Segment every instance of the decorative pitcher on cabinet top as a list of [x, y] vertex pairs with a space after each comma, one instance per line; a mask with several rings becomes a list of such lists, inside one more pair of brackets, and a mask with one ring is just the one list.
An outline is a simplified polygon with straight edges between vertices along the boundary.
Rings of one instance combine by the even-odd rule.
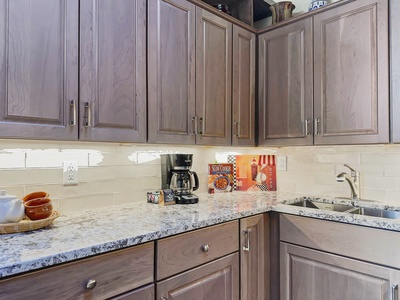
[[288, 1], [284, 1], [273, 4], [269, 8], [272, 13], [272, 24], [274, 24], [288, 19], [292, 17], [292, 12], [295, 8], [295, 6], [292, 2]]

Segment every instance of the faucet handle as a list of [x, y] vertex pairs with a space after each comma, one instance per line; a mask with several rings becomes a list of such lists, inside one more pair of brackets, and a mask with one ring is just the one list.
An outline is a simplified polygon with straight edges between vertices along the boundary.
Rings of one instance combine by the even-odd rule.
[[344, 164], [345, 167], [349, 168], [351, 172], [351, 176], [353, 177], [357, 177], [359, 176], [359, 172], [354, 169], [348, 165], [346, 164]]

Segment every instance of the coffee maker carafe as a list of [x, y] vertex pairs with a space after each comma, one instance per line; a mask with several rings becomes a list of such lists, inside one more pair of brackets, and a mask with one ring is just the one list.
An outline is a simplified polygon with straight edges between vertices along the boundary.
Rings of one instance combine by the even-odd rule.
[[162, 189], [172, 189], [175, 195], [175, 200], [177, 204], [192, 204], [198, 202], [198, 197], [192, 193], [194, 191], [198, 189], [199, 185], [199, 181], [196, 172], [190, 170], [192, 163], [193, 154], [168, 154], [164, 155], [161, 155], [161, 167]]

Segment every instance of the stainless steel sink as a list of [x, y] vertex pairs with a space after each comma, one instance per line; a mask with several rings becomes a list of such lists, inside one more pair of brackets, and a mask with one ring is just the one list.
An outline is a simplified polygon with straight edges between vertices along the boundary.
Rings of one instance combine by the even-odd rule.
[[398, 211], [387, 210], [375, 208], [358, 207], [351, 211], [350, 212], [350, 213], [362, 215], [377, 217], [392, 219], [396, 219], [400, 218], [400, 212]]
[[354, 208], [354, 206], [342, 204], [335, 204], [318, 202], [307, 200], [303, 200], [298, 202], [297, 202], [289, 204], [289, 205], [303, 207], [318, 209], [334, 211], [339, 212], [344, 212]]
[[326, 210], [338, 212], [344, 212], [361, 215], [376, 217], [391, 219], [400, 219], [400, 211], [395, 211], [375, 208], [361, 207], [355, 207], [351, 205], [341, 204], [326, 203], [307, 200], [302, 200], [298, 202], [287, 204], [293, 206], [304, 207], [316, 209]]

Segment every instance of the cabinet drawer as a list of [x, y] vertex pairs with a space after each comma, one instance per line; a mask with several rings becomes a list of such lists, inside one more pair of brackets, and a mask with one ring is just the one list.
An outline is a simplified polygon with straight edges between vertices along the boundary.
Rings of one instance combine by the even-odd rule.
[[239, 245], [238, 236], [238, 220], [226, 223], [178, 235], [158, 241], [157, 260], [157, 280], [159, 280], [207, 262], [238, 250]]
[[280, 240], [286, 242], [315, 249], [376, 263], [396, 268], [400, 268], [400, 256], [398, 252], [400, 248], [400, 233], [385, 230], [335, 222], [290, 215], [285, 214], [280, 216]]
[[239, 253], [234, 253], [183, 273], [172, 277], [157, 283], [157, 295], [156, 299], [185, 299], [189, 300], [196, 299], [219, 300], [225, 299], [226, 300], [239, 300]]
[[[24, 299], [97, 299], [103, 299], [118, 295], [153, 281], [154, 255], [154, 243], [148, 243], [148, 244], [136, 246], [128, 249], [120, 250], [75, 262], [42, 270], [8, 279], [0, 281], [0, 299], [5, 300], [13, 299], [17, 300]], [[96, 280], [96, 286], [92, 289], [88, 289], [86, 286], [89, 280]]]

